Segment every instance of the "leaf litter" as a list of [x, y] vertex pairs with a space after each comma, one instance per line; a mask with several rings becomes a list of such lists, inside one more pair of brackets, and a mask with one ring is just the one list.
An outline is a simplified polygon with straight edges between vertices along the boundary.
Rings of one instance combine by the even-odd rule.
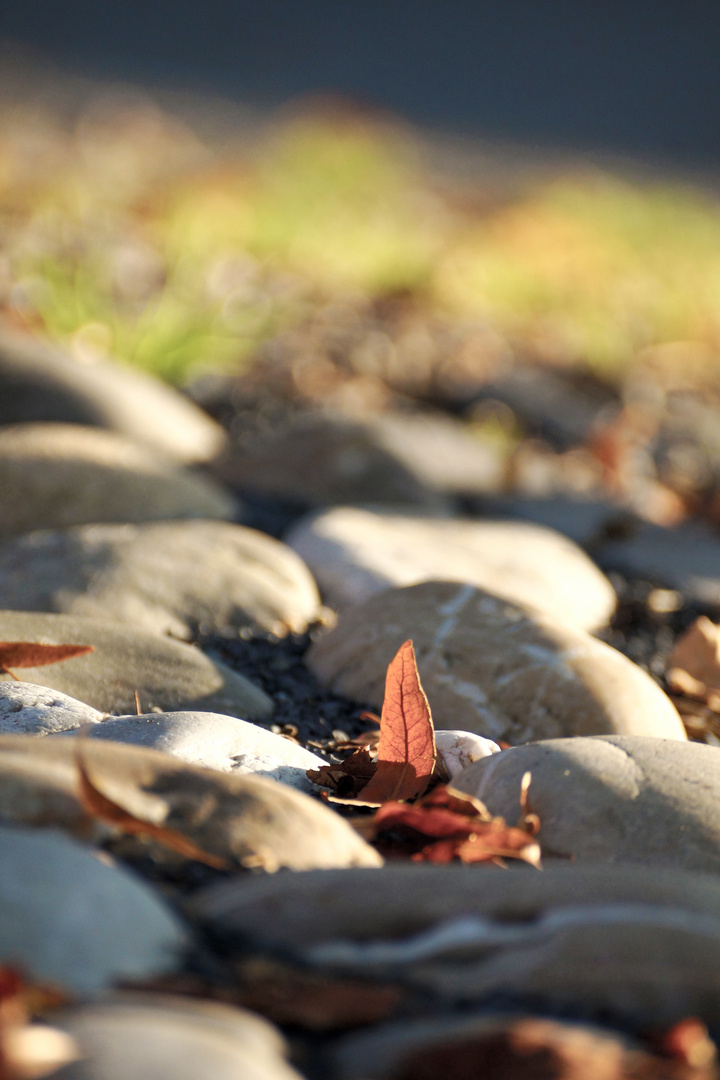
[[326, 801], [376, 808], [372, 816], [351, 819], [351, 825], [385, 857], [442, 863], [458, 860], [464, 863], [490, 862], [502, 866], [505, 859], [518, 859], [540, 869], [541, 850], [536, 837], [540, 827], [539, 817], [530, 810], [528, 796], [531, 774], [523, 776], [520, 794], [520, 818], [517, 826], [509, 826], [503, 818], [493, 817], [481, 801], [456, 791], [452, 787], [436, 782], [444, 775], [439, 768], [431, 710], [420, 680], [412, 639], [404, 643], [388, 667], [376, 755], [369, 748], [376, 740], [374, 731], [345, 745], [357, 747], [345, 761], [308, 771], [308, 778], [334, 792], [325, 795]]

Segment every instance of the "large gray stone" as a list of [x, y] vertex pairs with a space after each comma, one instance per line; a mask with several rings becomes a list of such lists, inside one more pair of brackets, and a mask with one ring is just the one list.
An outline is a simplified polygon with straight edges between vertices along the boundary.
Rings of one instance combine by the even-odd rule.
[[555, 531], [526, 523], [494, 521], [473, 521], [377, 513], [353, 507], [337, 507], [298, 523], [286, 537], [287, 543], [302, 557], [313, 572], [327, 603], [336, 608], [363, 601], [385, 588], [410, 585], [429, 580], [457, 581], [479, 586], [512, 601], [532, 605], [557, 618], [590, 631], [606, 624], [615, 607], [615, 592], [606, 578], [580, 549]]
[[91, 737], [153, 748], [192, 764], [237, 774], [257, 774], [309, 792], [318, 790], [306, 776], [307, 769], [316, 769], [328, 763], [292, 740], [240, 719], [214, 713], [192, 712], [171, 712], [109, 718], [86, 732]]
[[183, 997], [133, 992], [110, 995], [101, 1002], [95, 1002], [53, 1015], [53, 1023], [73, 1037], [81, 1058], [62, 1071], [63, 1080], [155, 1080], [296, 1080], [303, 1079], [286, 1061], [288, 1048], [278, 1030], [258, 1015], [227, 1005]]
[[283, 635], [290, 630], [301, 633], [319, 612], [320, 600], [315, 582], [301, 559], [288, 546], [255, 530], [220, 521], [171, 521], [140, 524], [86, 525], [60, 531], [37, 531], [0, 545], [0, 608], [67, 613], [127, 623], [138, 629], [185, 638], [193, 636], [201, 628], [206, 633], [244, 627]]
[[413, 639], [421, 678], [438, 728], [458, 728], [514, 744], [563, 735], [618, 734], [652, 735], [681, 740], [687, 739], [683, 725], [670, 700], [647, 674], [617, 651], [587, 634], [528, 608], [516, 605], [473, 586], [442, 582], [429, 582], [405, 588], [388, 590], [342, 612], [337, 626], [314, 644], [308, 654], [308, 664], [325, 687], [378, 707], [382, 704], [386, 668], [405, 639]]
[[91, 522], [132, 522], [181, 518], [232, 518], [237, 512], [237, 504], [227, 492], [211, 480], [183, 469], [141, 444], [114, 433], [96, 428], [62, 424], [21, 424], [0, 429], [0, 537], [8, 537], [43, 528], [59, 528]]
[[605, 736], [592, 738], [554, 739], [508, 750], [475, 763], [454, 778], [453, 786], [480, 798], [492, 813], [515, 818], [522, 775], [531, 772], [530, 803], [542, 822], [538, 840], [547, 857], [610, 863], [629, 862], [720, 873], [720, 749], [703, 744], [633, 736]]
[[[298, 870], [353, 866], [379, 866], [383, 860], [344, 819], [323, 804], [290, 787], [261, 776], [232, 774], [190, 765], [157, 750], [79, 736], [36, 738], [28, 736], [0, 736], [0, 818], [19, 824], [52, 826], [84, 838], [103, 842], [115, 833], [114, 827], [88, 815], [79, 795], [78, 756], [82, 759], [95, 788], [135, 817], [180, 834], [203, 852], [235, 869], [246, 866], [272, 872], [282, 867]], [[153, 859], [182, 865], [190, 857], [153, 843]], [[124, 854], [147, 855], [147, 841], [129, 836], [123, 839]]]
[[[168, 710], [188, 709], [222, 713], [252, 719], [268, 718], [272, 713], [273, 703], [259, 688], [218, 661], [213, 661], [197, 648], [159, 635], [138, 631], [117, 624], [78, 616], [9, 611], [0, 611], [0, 640], [37, 642], [47, 644], [85, 644], [94, 646], [93, 652], [47, 666], [18, 669], [15, 674], [22, 681], [49, 688], [70, 696], [102, 712], [128, 714], [135, 710], [135, 690], [139, 695], [142, 708]], [[0, 674], [0, 683], [11, 678]]]
[[167, 456], [182, 462], [210, 460], [221, 450], [226, 438], [220, 426], [182, 394], [143, 371], [99, 359], [89, 363], [80, 362], [71, 355], [37, 338], [1, 329], [0, 334], [0, 424], [51, 422], [89, 425], [108, 429], [146, 444]]
[[97, 724], [103, 719], [103, 713], [71, 697], [48, 688], [31, 684], [6, 680], [0, 682], [0, 734], [26, 734], [43, 736], [76, 729], [86, 724]]
[[675, 867], [661, 872], [651, 867], [566, 865], [538, 872], [527, 868], [500, 871], [494, 867], [390, 865], [378, 872], [351, 870], [293, 875], [291, 884], [279, 877], [247, 882], [227, 881], [195, 893], [187, 910], [223, 934], [223, 940], [264, 942], [344, 985], [349, 977], [405, 988], [401, 1006], [405, 1015], [447, 1014], [453, 1006], [508, 1004], [568, 1015], [600, 1016], [633, 1027], [659, 1026], [695, 1015], [711, 1026], [720, 1023], [720, 880], [714, 875], [694, 874]]
[[164, 975], [180, 965], [180, 952], [189, 946], [189, 940], [180, 922], [153, 891], [120, 866], [108, 866], [97, 858], [93, 850], [53, 830], [34, 830], [0, 826], [0, 961], [21, 970], [28, 979], [71, 993], [87, 995], [119, 982]]

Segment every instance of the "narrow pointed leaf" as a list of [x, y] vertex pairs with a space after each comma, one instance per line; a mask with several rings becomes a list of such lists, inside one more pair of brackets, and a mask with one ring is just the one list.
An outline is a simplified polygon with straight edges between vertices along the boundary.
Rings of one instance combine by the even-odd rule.
[[0, 670], [11, 675], [10, 668], [32, 668], [55, 663], [94, 651], [94, 646], [90, 645], [70, 644], [50, 645], [33, 642], [0, 642]]
[[225, 870], [231, 868], [227, 861], [204, 851], [181, 833], [138, 818], [102, 793], [90, 778], [85, 762], [78, 750], [76, 757], [79, 780], [79, 796], [85, 811], [92, 816], [115, 826], [126, 833], [151, 838], [183, 856], [206, 864], [216, 869]]
[[412, 641], [408, 640], [402, 646], [388, 668], [381, 719], [377, 772], [358, 796], [364, 801], [377, 802], [415, 798], [424, 792], [433, 772], [436, 756], [434, 732], [429, 704], [420, 682]]

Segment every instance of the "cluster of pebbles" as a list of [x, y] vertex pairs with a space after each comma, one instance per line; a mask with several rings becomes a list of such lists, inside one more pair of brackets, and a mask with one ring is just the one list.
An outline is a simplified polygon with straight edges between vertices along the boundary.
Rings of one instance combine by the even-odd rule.
[[[662, 689], [656, 647], [634, 664], [629, 585], [620, 600], [599, 563], [664, 588], [657, 612], [701, 609], [720, 598], [720, 540], [707, 525], [643, 526], [622, 536], [602, 523], [618, 517], [618, 506], [525, 498], [506, 490], [497, 452], [448, 415], [393, 413], [363, 419], [317, 408], [235, 444], [192, 402], [148, 378], [104, 362], [90, 367], [27, 338], [3, 332], [0, 342], [0, 640], [90, 646], [94, 650], [54, 664], [19, 668], [0, 677], [0, 961], [35, 986], [60, 990], [64, 1003], [48, 1019], [67, 1039], [66, 1078], [389, 1080], [445, 1076], [581, 1076], [641, 1076], [656, 1050], [646, 1039], [691, 1018], [720, 1036], [720, 748], [689, 740], [675, 705]], [[452, 784], [514, 824], [522, 778], [529, 771], [544, 868], [387, 863], [318, 792], [306, 773], [331, 759], [334, 747], [364, 728], [363, 709], [381, 709], [386, 665], [411, 637], [437, 730], [459, 730], [510, 745], [457, 771]], [[686, 1063], [664, 1062], [668, 1076], [714, 1076], [710, 1041], [698, 1035]], [[87, 782], [96, 795], [152, 829], [138, 832], [89, 809]], [[472, 498], [504, 501], [505, 517], [458, 513]], [[602, 556], [592, 559], [577, 542], [582, 532], [605, 540]], [[677, 625], [661, 617], [653, 627], [668, 649]]]

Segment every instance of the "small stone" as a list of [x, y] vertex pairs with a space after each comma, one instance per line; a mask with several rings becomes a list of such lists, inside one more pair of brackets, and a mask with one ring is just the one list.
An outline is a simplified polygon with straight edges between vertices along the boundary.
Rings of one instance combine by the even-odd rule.
[[[79, 795], [78, 754], [82, 759], [92, 783], [100, 792], [135, 817], [180, 834], [206, 854], [227, 863], [230, 870], [245, 867], [273, 872], [281, 867], [299, 870], [353, 866], [380, 866], [383, 860], [344, 819], [320, 802], [286, 785], [257, 775], [239, 775], [186, 764], [160, 751], [108, 740], [68, 736], [37, 739], [26, 736], [0, 736], [0, 817], [17, 824], [44, 825], [51, 821], [56, 828], [99, 842], [114, 834], [113, 826], [89, 817]], [[189, 858], [156, 843], [151, 848], [155, 861], [181, 865]], [[148, 841], [126, 836], [123, 850], [147, 857]]]
[[495, 742], [472, 733], [460, 730], [439, 730], [434, 733], [437, 753], [451, 779], [475, 762], [495, 753], [500, 752], [501, 748]]
[[605, 625], [614, 611], [616, 599], [611, 584], [579, 547], [558, 533], [540, 526], [518, 522], [457, 520], [373, 512], [354, 507], [336, 507], [300, 522], [285, 538], [311, 569], [328, 604], [336, 608], [359, 602], [384, 589], [434, 580], [467, 582], [515, 602], [532, 605], [554, 617], [590, 631]]
[[102, 1000], [53, 1014], [53, 1022], [61, 1026], [76, 1041], [82, 1060], [62, 1071], [64, 1080], [108, 1080], [121, 1077], [139, 1080], [198, 1080], [202, 1077], [227, 1080], [303, 1080], [287, 1062], [288, 1047], [278, 1030], [258, 1015], [228, 1005], [175, 996], [136, 992], [113, 994]]
[[127, 623], [138, 629], [190, 639], [202, 625], [205, 634], [246, 627], [283, 636], [289, 631], [302, 632], [319, 613], [320, 600], [315, 582], [302, 560], [286, 545], [253, 529], [219, 521], [170, 521], [139, 524], [85, 525], [65, 530], [35, 532], [0, 545], [0, 607], [81, 615]]
[[21, 424], [0, 429], [0, 537], [8, 537], [44, 528], [59, 528], [90, 522], [133, 522], [181, 518], [232, 518], [238, 511], [237, 504], [229, 494], [213, 481], [179, 467], [141, 444], [114, 433], [96, 428], [62, 424]]
[[311, 793], [317, 790], [306, 774], [306, 770], [319, 768], [328, 762], [291, 740], [243, 720], [214, 713], [190, 712], [168, 712], [168, 713], [108, 718], [87, 733], [91, 737], [153, 748], [189, 763], [224, 772], [259, 775]]
[[[102, 712], [128, 714], [135, 710], [135, 691], [139, 695], [141, 707], [149, 711], [154, 707], [169, 710], [186, 709], [220, 713], [252, 719], [265, 719], [273, 712], [273, 702], [259, 688], [218, 661], [213, 661], [197, 648], [159, 635], [147, 633], [109, 622], [77, 616], [0, 610], [0, 641], [33, 641], [48, 644], [85, 644], [94, 646], [93, 652], [50, 665], [18, 669], [18, 679], [66, 694]], [[11, 677], [0, 675], [0, 686]]]
[[634, 863], [712, 872], [720, 872], [720, 750], [698, 743], [626, 735], [550, 740], [511, 749], [477, 763], [453, 779], [454, 787], [481, 799], [493, 814], [515, 818], [522, 776], [529, 770], [532, 778], [529, 793], [530, 806], [540, 819], [539, 844], [554, 858], [571, 858], [577, 862]]
[[3, 328], [0, 332], [0, 425], [46, 422], [97, 426], [137, 440], [180, 462], [206, 461], [216, 456], [225, 444], [225, 436], [220, 426], [182, 394], [167, 384], [142, 371], [101, 359], [88, 363], [79, 362], [72, 355], [33, 336], [15, 334]]
[[[123, 980], [140, 980], [162, 975], [179, 967], [182, 951], [189, 947], [189, 940], [179, 920], [148, 887], [120, 866], [110, 866], [99, 860], [93, 850], [52, 830], [31, 830], [0, 826], [0, 904], [3, 914], [0, 924], [0, 961], [21, 970], [28, 979], [74, 994], [88, 995]], [[26, 740], [40, 746], [43, 740]]]
[[43, 736], [76, 729], [86, 724], [97, 724], [102, 720], [104, 714], [73, 698], [45, 687], [22, 682], [4, 681], [0, 683], [0, 734], [25, 734]]
[[321, 683], [336, 692], [377, 707], [382, 705], [386, 668], [405, 639], [413, 639], [421, 679], [438, 729], [457, 728], [514, 744], [564, 735], [634, 734], [686, 740], [685, 730], [674, 706], [652, 678], [620, 653], [587, 634], [526, 607], [518, 606], [473, 586], [441, 582], [428, 582], [406, 588], [388, 590], [342, 612], [337, 626], [312, 645], [306, 660]]

